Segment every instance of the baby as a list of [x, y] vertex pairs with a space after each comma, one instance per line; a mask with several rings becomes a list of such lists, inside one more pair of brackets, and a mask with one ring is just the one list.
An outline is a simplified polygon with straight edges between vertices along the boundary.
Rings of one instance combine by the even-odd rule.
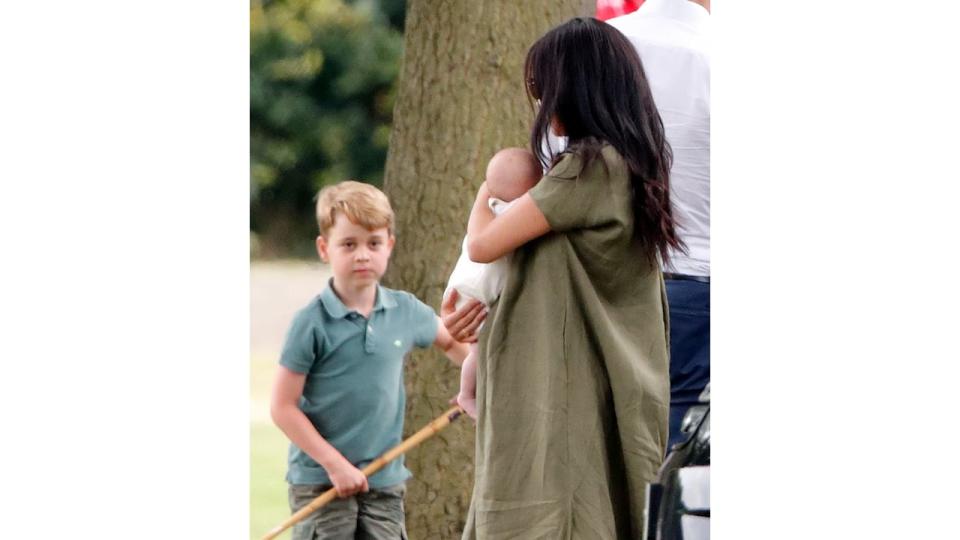
[[[543, 173], [542, 166], [530, 151], [519, 148], [508, 148], [498, 151], [489, 162], [486, 171], [486, 185], [490, 194], [489, 205], [494, 214], [500, 215], [511, 207], [514, 201], [525, 193], [539, 181]], [[444, 296], [445, 297], [455, 288], [459, 296], [456, 304], [458, 308], [472, 297], [489, 306], [497, 300], [503, 287], [509, 265], [510, 254], [506, 255], [490, 263], [477, 263], [470, 260], [467, 250], [467, 237], [462, 242], [461, 254], [451, 275]], [[462, 365], [460, 390], [457, 401], [470, 417], [476, 419], [476, 366], [477, 344], [471, 344], [469, 354]]]

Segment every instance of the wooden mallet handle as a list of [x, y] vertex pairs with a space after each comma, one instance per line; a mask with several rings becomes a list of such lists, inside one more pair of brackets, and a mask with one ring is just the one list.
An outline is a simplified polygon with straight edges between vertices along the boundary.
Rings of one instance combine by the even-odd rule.
[[[365, 467], [360, 471], [368, 478], [390, 462], [440, 431], [465, 412], [461, 407], [455, 406], [445, 412], [416, 433], [382, 455]], [[337, 498], [336, 488], [332, 488], [321, 495], [293, 514], [282, 523], [264, 535], [263, 540], [270, 540], [275, 538], [284, 531], [302, 520], [315, 511]]]

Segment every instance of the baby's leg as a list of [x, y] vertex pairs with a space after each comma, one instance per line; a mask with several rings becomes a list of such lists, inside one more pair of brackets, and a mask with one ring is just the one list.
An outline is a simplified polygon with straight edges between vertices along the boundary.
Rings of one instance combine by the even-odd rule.
[[477, 419], [476, 404], [476, 367], [477, 343], [470, 343], [470, 351], [463, 363], [461, 369], [461, 376], [460, 391], [457, 400], [458, 404], [464, 409], [471, 418]]

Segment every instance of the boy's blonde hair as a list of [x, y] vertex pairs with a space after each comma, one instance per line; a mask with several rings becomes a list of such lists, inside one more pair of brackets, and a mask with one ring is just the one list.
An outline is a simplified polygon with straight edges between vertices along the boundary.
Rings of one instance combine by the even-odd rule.
[[371, 185], [356, 181], [344, 181], [324, 188], [317, 194], [316, 216], [321, 236], [326, 236], [327, 232], [334, 224], [337, 212], [342, 212], [350, 221], [371, 231], [387, 226], [389, 234], [393, 235], [394, 219], [394, 214], [388, 198], [382, 191]]

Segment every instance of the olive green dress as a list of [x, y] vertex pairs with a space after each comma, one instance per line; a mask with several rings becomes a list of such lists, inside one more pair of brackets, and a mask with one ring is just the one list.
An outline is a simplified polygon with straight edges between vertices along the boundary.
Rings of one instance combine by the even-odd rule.
[[667, 309], [662, 277], [655, 259], [646, 256], [634, 237], [631, 189], [625, 162], [611, 146], [604, 146], [601, 156], [581, 172], [580, 157], [568, 153], [530, 193], [553, 230], [516, 250], [505, 287], [480, 336], [477, 399], [478, 412], [475, 483], [463, 539], [633, 539], [641, 537], [646, 483], [654, 478], [666, 447], [669, 395]]

